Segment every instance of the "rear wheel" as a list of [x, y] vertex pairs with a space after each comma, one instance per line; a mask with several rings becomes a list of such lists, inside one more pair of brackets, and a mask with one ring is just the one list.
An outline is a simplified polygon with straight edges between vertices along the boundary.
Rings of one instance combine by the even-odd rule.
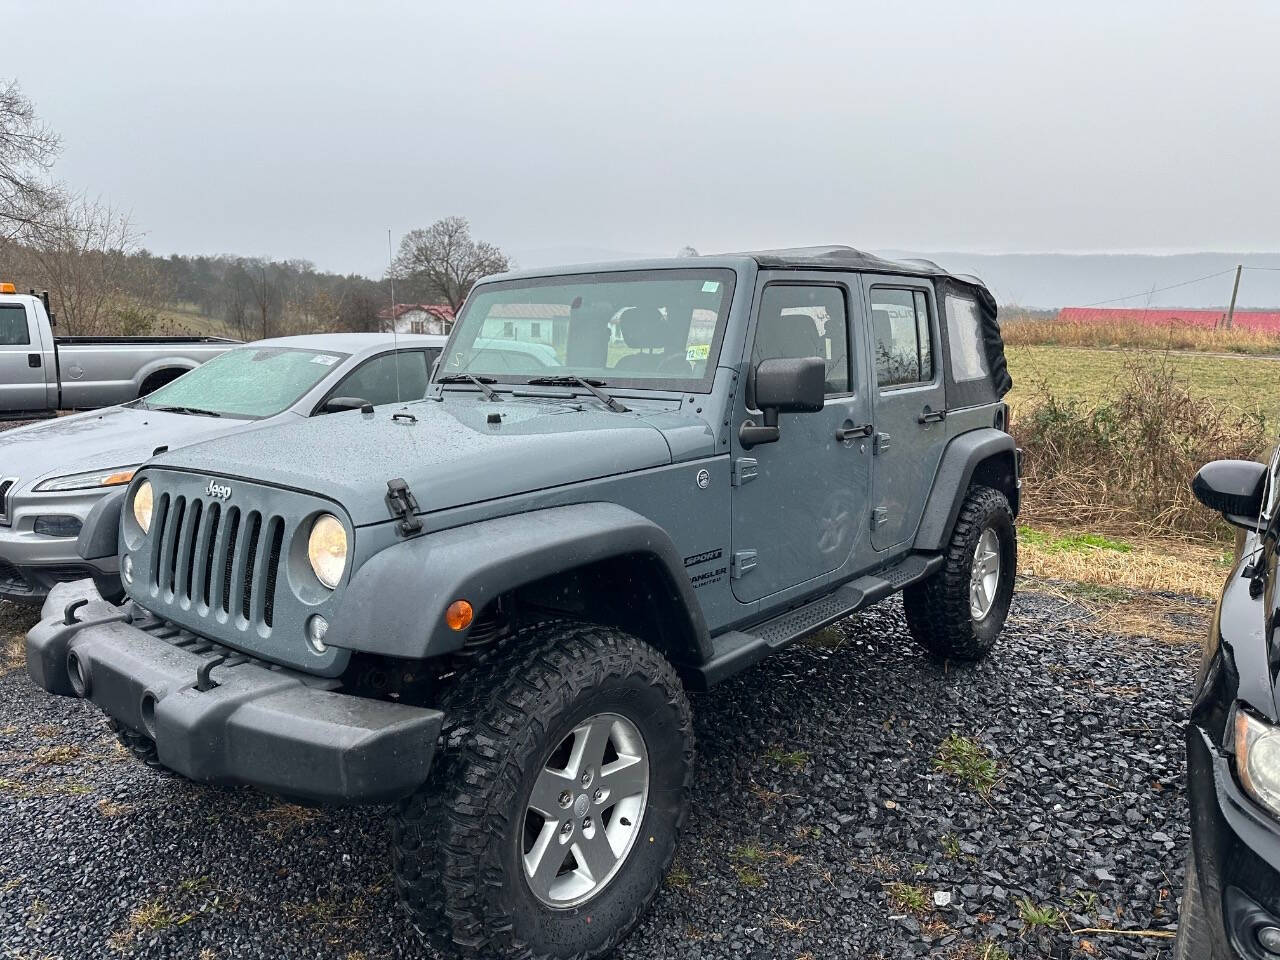
[[690, 709], [673, 668], [656, 650], [632, 636], [611, 628], [554, 620], [518, 632], [505, 655], [465, 676], [446, 699], [444, 741], [426, 785], [399, 808], [392, 828], [397, 888], [419, 931], [442, 953], [504, 958], [597, 957], [607, 955], [628, 934], [656, 894], [687, 814], [694, 753]]
[[904, 604], [908, 625], [915, 640], [936, 657], [976, 662], [990, 652], [1002, 628], [1010, 608], [1016, 575], [1017, 545], [1012, 513], [1006, 497], [1000, 491], [984, 486], [972, 486], [961, 507], [944, 558], [944, 566], [925, 581], [904, 590]]

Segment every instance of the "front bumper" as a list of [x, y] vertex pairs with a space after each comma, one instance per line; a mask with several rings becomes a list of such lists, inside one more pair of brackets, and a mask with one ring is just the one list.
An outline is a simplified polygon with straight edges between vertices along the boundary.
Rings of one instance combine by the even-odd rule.
[[41, 603], [54, 584], [93, 577], [109, 592], [119, 588], [116, 556], [87, 561], [79, 554], [77, 537], [56, 537], [35, 533], [35, 524], [38, 517], [51, 515], [73, 517], [83, 522], [89, 511], [102, 495], [96, 491], [90, 496], [80, 493], [57, 495], [38, 495], [25, 501], [14, 495], [10, 502], [10, 514], [5, 524], [0, 525], [0, 599], [26, 603]]
[[1188, 787], [1192, 826], [1192, 840], [1203, 903], [1220, 952], [1247, 960], [1275, 960], [1275, 955], [1264, 950], [1258, 942], [1257, 931], [1264, 926], [1280, 926], [1280, 824], [1270, 818], [1238, 787], [1225, 754], [1215, 746], [1209, 734], [1194, 722], [1188, 726]]
[[55, 586], [45, 604], [42, 619], [26, 636], [27, 673], [46, 692], [89, 699], [116, 721], [155, 740], [159, 763], [195, 781], [251, 785], [289, 798], [315, 802], [369, 803], [390, 801], [409, 794], [426, 780], [444, 717], [440, 711], [336, 693], [337, 683], [257, 661], [162, 621], [130, 602], [116, 608], [102, 599], [90, 581]]

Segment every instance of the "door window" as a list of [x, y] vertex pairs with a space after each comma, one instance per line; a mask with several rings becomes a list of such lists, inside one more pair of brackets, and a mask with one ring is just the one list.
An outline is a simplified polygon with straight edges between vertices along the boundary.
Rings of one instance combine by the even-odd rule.
[[819, 357], [826, 363], [826, 392], [827, 396], [847, 394], [850, 390], [847, 315], [843, 290], [837, 286], [814, 285], [770, 284], [764, 288], [752, 356], [753, 369], [763, 359]]
[[877, 381], [880, 388], [932, 381], [933, 377], [933, 362], [927, 297], [923, 291], [875, 287], [871, 292], [871, 307]]
[[[345, 378], [332, 392], [331, 396], [358, 397], [376, 406], [401, 401], [420, 400], [425, 395], [428, 379], [427, 357], [423, 351], [402, 351], [397, 353], [387, 353], [366, 362]], [[397, 380], [397, 361], [400, 370]]]
[[30, 343], [29, 330], [26, 309], [20, 304], [6, 304], [0, 306], [0, 345], [26, 345]]

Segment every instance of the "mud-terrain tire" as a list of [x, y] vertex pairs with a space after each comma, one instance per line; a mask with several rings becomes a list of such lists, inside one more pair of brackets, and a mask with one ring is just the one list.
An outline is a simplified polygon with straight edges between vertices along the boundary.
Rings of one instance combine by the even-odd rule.
[[[914, 639], [936, 658], [964, 661], [978, 661], [990, 652], [1004, 624], [1011, 603], [1016, 575], [1017, 543], [1012, 511], [1004, 494], [992, 488], [976, 485], [971, 487], [960, 509], [944, 558], [944, 566], [924, 581], [906, 588], [903, 599], [907, 622]], [[973, 595], [976, 555], [981, 542], [988, 557], [994, 553], [998, 561], [994, 588], [987, 590], [989, 605], [981, 617], [975, 616]], [[993, 535], [996, 541], [993, 549], [985, 550]]]
[[1183, 892], [1179, 912], [1179, 922], [1171, 960], [1229, 960], [1228, 956], [1217, 947], [1203, 902], [1193, 853], [1189, 852], [1186, 861]]
[[169, 773], [168, 769], [159, 762], [155, 741], [145, 735], [136, 733], [127, 727], [113, 719], [108, 718], [107, 723], [121, 745], [127, 749], [133, 756], [153, 770], [164, 773]]
[[[582, 960], [608, 955], [634, 927], [655, 896], [672, 859], [688, 810], [693, 771], [694, 742], [689, 705], [672, 665], [650, 645], [615, 628], [552, 619], [518, 630], [502, 655], [466, 673], [444, 699], [445, 725], [428, 782], [393, 814], [393, 852], [397, 891], [419, 932], [443, 955], [532, 959], [558, 957]], [[612, 853], [616, 865], [594, 877], [601, 853], [597, 840], [613, 845], [616, 830], [626, 837]], [[640, 778], [633, 769], [625, 782], [616, 776], [636, 762], [635, 755], [645, 760], [642, 789], [630, 786]], [[554, 903], [551, 894], [586, 883], [586, 893]], [[560, 792], [562, 784], [576, 784], [595, 769], [591, 786]], [[540, 849], [550, 870], [527, 872]], [[562, 770], [574, 779], [556, 780], [548, 794], [548, 774]], [[567, 829], [569, 857], [553, 854]], [[558, 803], [554, 820], [534, 811]], [[603, 750], [598, 767], [587, 762], [597, 748]]]

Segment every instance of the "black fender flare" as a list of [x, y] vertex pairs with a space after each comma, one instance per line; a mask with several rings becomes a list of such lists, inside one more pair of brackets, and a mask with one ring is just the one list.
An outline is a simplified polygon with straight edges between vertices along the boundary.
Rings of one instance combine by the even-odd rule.
[[121, 514], [127, 490], [122, 489], [111, 492], [100, 498], [92, 507], [83, 523], [77, 541], [77, 553], [83, 559], [92, 561], [119, 555], [119, 535], [121, 523]]
[[463, 646], [468, 630], [452, 631], [444, 621], [445, 610], [456, 599], [466, 599], [478, 613], [497, 597], [550, 576], [620, 557], [637, 556], [656, 562], [671, 609], [682, 615], [674, 626], [682, 636], [683, 654], [707, 660], [710, 655], [709, 631], [678, 552], [669, 535], [654, 522], [625, 507], [609, 502], [591, 502], [540, 509], [428, 533], [396, 544], [376, 554], [354, 572], [329, 632], [329, 641], [337, 645], [398, 658], [421, 659], [451, 652]]
[[988, 427], [966, 432], [952, 439], [945, 449], [917, 533], [915, 545], [916, 550], [937, 551], [946, 548], [960, 508], [977, 473], [980, 480], [1004, 492], [1016, 517], [1020, 504], [1018, 451], [1013, 437], [1003, 431]]

